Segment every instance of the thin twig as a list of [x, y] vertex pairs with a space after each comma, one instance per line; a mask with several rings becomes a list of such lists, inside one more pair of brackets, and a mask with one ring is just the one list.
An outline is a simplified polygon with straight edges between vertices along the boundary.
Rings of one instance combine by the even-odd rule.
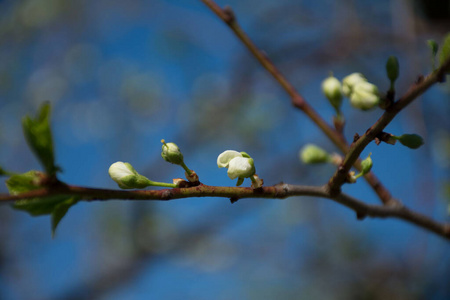
[[[328, 124], [300, 94], [269, 59], [266, 54], [257, 47], [239, 25], [231, 8], [227, 6], [223, 9], [211, 0], [200, 0], [207, 6], [224, 22], [229, 26], [229, 27], [242, 42], [252, 54], [260, 63], [274, 78], [288, 94], [294, 107], [298, 108], [306, 114], [344, 154], [348, 152], [349, 147], [342, 133], [336, 130]], [[372, 172], [364, 176], [366, 180], [379, 197], [382, 202], [386, 204], [391, 201], [391, 193], [385, 188], [381, 182]], [[361, 170], [360, 161], [358, 158], [354, 163], [354, 167], [359, 171]]]
[[155, 190], [138, 190], [128, 191], [120, 190], [100, 189], [66, 185], [62, 184], [51, 188], [46, 188], [35, 190], [17, 195], [0, 195], [0, 202], [12, 202], [23, 199], [41, 198], [45, 197], [58, 195], [79, 196], [85, 201], [105, 201], [118, 199], [127, 200], [141, 200], [145, 201], [152, 200], [166, 201], [194, 197], [216, 197], [233, 199], [234, 202], [240, 199], [249, 198], [258, 198], [281, 199], [292, 197], [306, 196], [324, 198], [330, 199], [355, 211], [359, 220], [365, 217], [382, 218], [395, 218], [402, 219], [424, 229], [433, 232], [442, 237], [450, 240], [450, 224], [442, 224], [424, 215], [414, 212], [399, 204], [387, 206], [385, 205], [370, 205], [348, 195], [342, 193], [337, 196], [331, 195], [327, 186], [308, 186], [294, 185], [281, 183], [273, 186], [265, 187], [254, 189], [247, 187], [225, 187], [201, 185], [195, 187]]

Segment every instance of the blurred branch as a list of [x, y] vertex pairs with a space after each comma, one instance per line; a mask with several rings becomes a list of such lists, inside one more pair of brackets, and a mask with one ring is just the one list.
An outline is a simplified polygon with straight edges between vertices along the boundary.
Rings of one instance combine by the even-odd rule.
[[73, 186], [62, 184], [46, 188], [35, 190], [17, 195], [0, 195], [0, 201], [5, 202], [11, 202], [22, 199], [28, 199], [39, 198], [57, 195], [68, 195], [79, 196], [88, 201], [100, 200], [103, 201], [116, 199], [129, 200], [157, 200], [166, 201], [185, 198], [196, 197], [217, 197], [230, 198], [232, 203], [240, 199], [247, 198], [277, 198], [281, 199], [289, 197], [300, 196], [310, 196], [330, 199], [347, 207], [355, 211], [358, 219], [362, 219], [366, 217], [383, 218], [396, 218], [404, 220], [424, 229], [435, 233], [447, 239], [450, 239], [450, 224], [441, 224], [424, 215], [412, 211], [397, 202], [395, 205], [370, 205], [348, 195], [342, 193], [335, 195], [331, 193], [327, 185], [321, 186], [309, 186], [293, 185], [281, 183], [276, 185], [257, 189], [253, 189], [248, 187], [225, 187], [201, 185], [189, 188], [181, 188], [157, 190], [138, 190], [130, 191], [101, 189]]
[[[223, 9], [211, 0], [200, 0], [206, 5], [223, 21], [224, 21], [260, 63], [274, 78], [289, 95], [293, 106], [303, 111], [326, 135], [340, 150], [344, 154], [348, 152], [349, 147], [342, 133], [333, 128], [320, 116], [298, 92], [270, 60], [265, 53], [256, 47], [256, 46], [238, 24], [234, 13], [230, 7], [226, 7]], [[391, 199], [390, 192], [385, 188], [381, 182], [372, 172], [365, 176], [366, 180], [384, 204], [390, 203]], [[358, 159], [353, 162], [354, 167], [361, 172], [361, 160]]]

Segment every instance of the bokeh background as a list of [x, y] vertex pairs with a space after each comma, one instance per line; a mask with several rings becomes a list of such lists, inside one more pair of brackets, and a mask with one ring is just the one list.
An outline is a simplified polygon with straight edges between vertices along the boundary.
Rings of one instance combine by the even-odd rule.
[[[337, 150], [303, 114], [291, 106], [289, 98], [224, 25], [199, 1], [174, 0], [130, 1], [1, 0], [0, 11], [0, 165], [7, 170], [21, 172], [41, 168], [23, 139], [20, 121], [23, 115], [33, 113], [44, 100], [53, 103], [53, 126], [57, 161], [64, 171], [60, 178], [70, 184], [107, 188], [118, 188], [106, 172], [114, 161], [129, 161], [139, 172], [158, 182], [184, 176], [182, 169], [162, 161], [160, 139], [178, 143], [189, 167], [196, 170], [205, 185], [235, 185], [216, 164], [217, 155], [228, 148], [249, 153], [255, 160], [257, 171], [267, 185], [283, 182], [321, 185], [335, 172], [332, 166], [305, 166], [298, 159], [298, 150], [309, 141], [332, 152]], [[198, 198], [161, 202], [116, 201], [81, 203], [72, 208], [60, 224], [55, 239], [51, 238], [49, 217], [34, 218], [7, 205], [0, 205], [0, 299], [450, 299], [450, 244], [437, 236], [395, 219], [357, 221], [354, 212], [325, 199], [301, 197], [282, 200], [243, 199], [232, 205], [228, 199]], [[389, 89], [384, 67], [388, 55], [398, 55], [401, 68], [397, 89], [400, 94], [431, 67], [428, 39], [440, 40], [450, 28], [450, 1], [366, 0], [355, 1], [230, 0], [217, 2], [232, 6], [242, 26], [324, 118], [331, 121], [333, 111], [320, 91], [321, 81], [332, 71], [338, 79], [359, 70], [382, 90]], [[394, 134], [419, 133], [427, 143], [416, 152], [400, 146], [370, 144], [363, 155], [372, 152], [375, 172], [396, 197], [412, 208], [441, 221], [448, 221], [450, 146], [450, 88], [448, 83], [435, 86], [406, 110], [386, 130]], [[362, 134], [382, 113], [381, 109], [362, 113], [351, 108], [346, 101], [343, 108], [347, 122], [345, 132], [349, 140], [356, 133]], [[364, 181], [343, 190], [371, 204], [379, 201]], [[3, 183], [0, 192], [7, 192]]]

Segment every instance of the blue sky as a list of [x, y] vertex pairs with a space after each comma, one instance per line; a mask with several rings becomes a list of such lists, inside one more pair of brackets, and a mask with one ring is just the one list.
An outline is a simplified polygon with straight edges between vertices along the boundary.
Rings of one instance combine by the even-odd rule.
[[[228, 148], [247, 152], [254, 157], [258, 175], [269, 185], [281, 182], [321, 185], [335, 172], [332, 166], [305, 166], [298, 161], [298, 150], [306, 143], [316, 143], [331, 152], [337, 150], [305, 116], [291, 107], [289, 99], [221, 22], [198, 1], [113, 1], [79, 2], [50, 0], [30, 1], [21, 5], [10, 1], [1, 1], [0, 83], [0, 165], [6, 169], [22, 172], [41, 168], [26, 146], [19, 122], [23, 115], [34, 112], [42, 101], [50, 100], [53, 104], [53, 125], [57, 162], [64, 170], [60, 179], [71, 184], [107, 188], [118, 188], [106, 172], [114, 161], [128, 161], [141, 173], [156, 181], [169, 181], [184, 174], [181, 168], [165, 163], [160, 156], [161, 138], [177, 143], [183, 151], [187, 165], [196, 171], [205, 185], [235, 185], [216, 164], [217, 155]], [[51, 239], [49, 217], [34, 218], [3, 205], [0, 213], [6, 225], [1, 234], [5, 262], [0, 269], [0, 285], [3, 299], [68, 299], [68, 295], [98, 299], [266, 299], [303, 297], [329, 299], [338, 294], [347, 300], [357, 288], [350, 286], [357, 280], [360, 288], [379, 279], [377, 271], [387, 270], [386, 289], [391, 293], [395, 284], [428, 286], [434, 279], [436, 288], [413, 289], [409, 297], [429, 295], [431, 299], [444, 299], [442, 275], [449, 266], [448, 244], [441, 239], [403, 222], [395, 220], [371, 220], [357, 221], [353, 212], [326, 199], [295, 198], [283, 200], [243, 200], [230, 206], [229, 199], [198, 198], [173, 201], [166, 203], [117, 201], [81, 203], [72, 208], [59, 227], [55, 239]], [[400, 1], [360, 1], [353, 6], [332, 1], [277, 1], [220, 1], [233, 7], [243, 27], [268, 54], [318, 112], [329, 121], [333, 113], [320, 90], [320, 84], [331, 70], [339, 79], [355, 71], [362, 72], [383, 91], [389, 87], [383, 66], [389, 55], [397, 54], [401, 67], [398, 90], [403, 93], [417, 76], [430, 71], [429, 54], [425, 41], [430, 38], [440, 39], [444, 31], [437, 26], [418, 30], [408, 22], [423, 22], [411, 11], [403, 10]], [[424, 136], [427, 145], [416, 151], [399, 146], [370, 144], [362, 156], [372, 152], [373, 169], [395, 196], [406, 204], [441, 221], [448, 220], [442, 186], [448, 179], [448, 154], [439, 150], [448, 140], [448, 88], [447, 84], [432, 89], [388, 126], [387, 131], [397, 134], [416, 132]], [[361, 134], [383, 113], [378, 109], [364, 114], [344, 103], [347, 139], [357, 132]], [[344, 187], [344, 191], [370, 203], [378, 203], [378, 199], [364, 181]], [[110, 279], [115, 272], [129, 275], [97, 293], [88, 290], [89, 283]], [[368, 281], [353, 279], [354, 272], [360, 270]]]

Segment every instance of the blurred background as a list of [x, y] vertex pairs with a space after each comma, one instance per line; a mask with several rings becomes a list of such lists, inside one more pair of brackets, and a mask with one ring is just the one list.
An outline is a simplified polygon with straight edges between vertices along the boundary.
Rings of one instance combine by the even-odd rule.
[[[221, 21], [199, 1], [173, 0], [131, 1], [1, 0], [0, 5], [0, 166], [11, 171], [22, 172], [41, 168], [24, 141], [20, 119], [26, 114], [33, 114], [44, 100], [53, 104], [53, 126], [57, 163], [64, 169], [60, 179], [71, 184], [94, 187], [117, 188], [106, 172], [113, 162], [126, 161], [152, 180], [169, 182], [185, 173], [180, 167], [166, 163], [160, 156], [162, 138], [180, 145], [187, 165], [196, 171], [204, 184], [226, 186], [236, 184], [216, 164], [217, 155], [228, 149], [248, 152], [255, 160], [257, 172], [269, 186], [280, 182], [321, 185], [334, 173], [334, 166], [306, 166], [298, 160], [298, 150], [307, 143], [315, 143], [331, 152], [338, 151], [302, 113], [291, 106], [289, 98]], [[71, 209], [59, 225], [55, 239], [51, 238], [50, 217], [34, 217], [5, 205], [0, 205], [0, 299], [450, 299], [450, 252], [448, 241], [396, 219], [357, 221], [354, 212], [326, 199], [301, 197], [282, 200], [245, 199], [231, 205], [229, 199], [198, 198], [161, 202], [116, 201], [80, 203]], [[385, 92], [389, 86], [384, 67], [388, 56], [397, 55], [401, 66], [397, 89], [400, 95], [421, 75], [431, 71], [430, 52], [426, 42], [429, 38], [440, 42], [450, 27], [450, 1], [366, 0], [354, 1], [232, 0], [217, 2], [231, 5], [244, 29], [328, 122], [334, 113], [319, 87], [331, 70], [338, 79], [358, 70]], [[363, 155], [372, 152], [373, 170], [396, 197], [412, 208], [441, 221], [450, 221], [447, 210], [450, 193], [450, 87], [448, 83], [433, 87], [386, 128], [392, 134], [419, 133], [427, 143], [417, 151], [399, 146], [370, 144]], [[345, 101], [343, 109], [347, 122], [345, 133], [350, 140], [355, 133], [363, 134], [383, 112], [378, 109], [364, 113], [353, 109]], [[345, 187], [344, 191], [374, 205], [380, 201], [364, 181]], [[7, 193], [3, 183], [0, 192]]]

